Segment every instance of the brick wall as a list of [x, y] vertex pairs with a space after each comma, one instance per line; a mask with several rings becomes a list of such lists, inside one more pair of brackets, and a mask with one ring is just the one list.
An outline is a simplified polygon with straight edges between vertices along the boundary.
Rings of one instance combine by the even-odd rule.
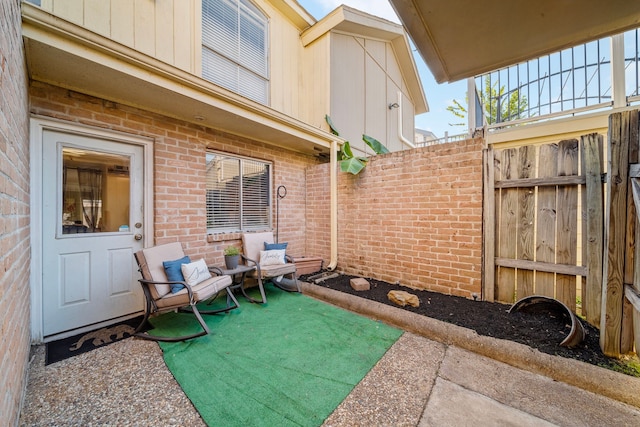
[[[206, 235], [205, 152], [210, 149], [272, 162], [273, 166], [274, 192], [279, 185], [286, 185], [287, 196], [280, 200], [279, 241], [289, 243], [288, 253], [294, 256], [303, 255], [306, 251], [305, 216], [305, 168], [318, 162], [314, 157], [300, 154], [174, 119], [41, 83], [33, 82], [30, 88], [31, 111], [36, 114], [78, 123], [152, 138], [154, 142], [155, 218], [155, 244], [177, 241], [182, 242], [188, 255], [195, 257], [203, 256], [208, 263], [223, 265], [222, 249], [230, 244], [239, 244], [240, 234]], [[274, 228], [276, 217], [276, 202], [274, 194], [273, 201]]]
[[[387, 154], [372, 158], [363, 172], [356, 176], [338, 172], [338, 270], [351, 274], [364, 276], [412, 287], [467, 297], [481, 293], [482, 203], [482, 139], [464, 141]], [[329, 209], [328, 164], [311, 167], [307, 172], [308, 209], [307, 220], [307, 231], [309, 235], [309, 255], [322, 256], [326, 263], [329, 259]]]
[[27, 89], [23, 47], [20, 35], [20, 23], [19, 2], [15, 0], [0, 0], [0, 260], [2, 269], [0, 283], [0, 366], [0, 425], [17, 425], [19, 413], [25, 390], [30, 346], [30, 304], [29, 281], [30, 247], [29, 230], [29, 159]]

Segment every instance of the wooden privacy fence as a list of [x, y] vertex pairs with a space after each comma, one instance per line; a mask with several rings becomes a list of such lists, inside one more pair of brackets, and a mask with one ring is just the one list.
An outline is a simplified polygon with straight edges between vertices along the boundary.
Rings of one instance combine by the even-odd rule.
[[546, 145], [499, 149], [487, 148], [484, 153], [484, 186], [485, 190], [484, 217], [484, 300], [511, 303], [528, 295], [543, 295], [558, 299], [576, 313], [578, 296], [582, 300], [581, 312], [591, 324], [598, 325], [600, 321], [602, 279], [603, 211], [602, 157], [603, 139], [601, 135], [592, 134], [581, 137], [581, 141], [574, 139]]
[[555, 144], [502, 149], [486, 149], [483, 154], [484, 165], [483, 296], [485, 300], [511, 303], [528, 295], [542, 295], [556, 298], [575, 312], [580, 311], [576, 301], [579, 296], [581, 300], [581, 313], [588, 322], [600, 328], [600, 345], [604, 354], [614, 357], [633, 352], [640, 341], [640, 245], [635, 244], [640, 238], [640, 121], [638, 110], [613, 113], [609, 119], [607, 154], [607, 174], [603, 173], [603, 137], [596, 134], [584, 135], [578, 140], [565, 140]]

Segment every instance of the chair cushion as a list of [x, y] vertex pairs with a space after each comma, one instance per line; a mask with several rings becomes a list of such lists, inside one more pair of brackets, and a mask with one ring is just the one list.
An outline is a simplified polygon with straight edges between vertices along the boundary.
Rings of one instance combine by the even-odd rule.
[[[260, 270], [261, 278], [267, 278], [294, 273], [296, 272], [296, 266], [292, 262], [287, 264], [272, 265], [264, 266], [260, 266]], [[258, 274], [254, 270], [250, 275], [254, 277]]]
[[[164, 244], [142, 250], [151, 277], [144, 277], [155, 281], [164, 282], [168, 281], [165, 270], [163, 266], [163, 261], [168, 260], [174, 260], [182, 258], [185, 256], [181, 243], [176, 242]], [[154, 299], [170, 293], [171, 289], [169, 285], [156, 285], [152, 287], [157, 293], [157, 295], [153, 295]]]
[[[166, 276], [169, 281], [185, 281], [182, 271], [181, 266], [184, 264], [189, 264], [191, 261], [188, 255], [176, 260], [168, 261], [163, 261], [163, 267], [164, 267]], [[177, 284], [171, 284], [171, 292], [175, 293], [179, 291], [184, 288], [184, 285], [176, 283]]]
[[192, 287], [205, 280], [211, 278], [211, 274], [203, 258], [199, 260], [188, 264], [183, 264], [181, 267], [182, 273], [186, 282]]
[[261, 267], [272, 265], [281, 265], [285, 264], [285, 249], [278, 249], [276, 250], [272, 250], [260, 251], [260, 258], [259, 263]]
[[260, 232], [256, 233], [243, 233], [242, 236], [243, 252], [246, 257], [256, 262], [258, 262], [260, 255], [260, 251], [264, 249], [264, 243], [269, 243], [270, 244], [274, 242], [273, 236], [273, 232]]
[[[195, 301], [203, 301], [212, 297], [217, 293], [231, 285], [232, 281], [230, 276], [225, 275], [221, 276], [213, 276], [203, 281], [192, 287]], [[187, 288], [185, 288], [174, 294], [169, 293], [155, 302], [158, 308], [177, 307], [185, 306], [190, 304]]]

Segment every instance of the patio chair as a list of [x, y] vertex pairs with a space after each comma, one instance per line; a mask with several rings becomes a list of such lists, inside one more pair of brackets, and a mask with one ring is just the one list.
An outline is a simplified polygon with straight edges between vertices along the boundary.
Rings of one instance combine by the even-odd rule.
[[[220, 270], [215, 267], [206, 267], [203, 259], [191, 264], [189, 257], [185, 257], [181, 243], [170, 243], [140, 250], [134, 254], [142, 277], [139, 281], [142, 286], [146, 301], [145, 313], [141, 324], [136, 328], [134, 335], [141, 338], [157, 341], [173, 342], [186, 340], [205, 335], [210, 332], [200, 313], [213, 314], [227, 312], [238, 307], [238, 303], [230, 287], [232, 280], [230, 276], [222, 275]], [[203, 330], [193, 334], [176, 337], [164, 337], [152, 335], [142, 331], [147, 324], [150, 314], [174, 310], [193, 313]], [[227, 296], [226, 307], [213, 310], [198, 310], [196, 304], [214, 298], [222, 289], [226, 291]], [[189, 275], [185, 279], [182, 275], [182, 271], [187, 271]], [[181, 274], [175, 275], [178, 270]]]
[[285, 254], [283, 262], [268, 263], [260, 257], [265, 251], [265, 244], [274, 244], [273, 232], [260, 232], [256, 233], [246, 233], [242, 234], [243, 253], [241, 254], [241, 258], [247, 266], [255, 266], [255, 270], [247, 275], [257, 280], [262, 300], [255, 302], [266, 303], [267, 301], [262, 281], [270, 279], [275, 286], [286, 291], [293, 292], [301, 292], [300, 286], [297, 280], [296, 273], [296, 267], [291, 257]]

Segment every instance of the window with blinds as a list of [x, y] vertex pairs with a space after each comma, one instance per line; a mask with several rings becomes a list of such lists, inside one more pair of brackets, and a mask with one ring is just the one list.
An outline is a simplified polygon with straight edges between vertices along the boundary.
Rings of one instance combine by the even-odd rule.
[[202, 9], [202, 77], [212, 82], [258, 102], [268, 104], [269, 81], [268, 72], [268, 20], [260, 10], [248, 0], [203, 0]]
[[212, 233], [259, 230], [271, 228], [271, 210], [270, 195], [271, 171], [269, 163], [209, 152], [206, 158], [206, 197], [207, 229]]

